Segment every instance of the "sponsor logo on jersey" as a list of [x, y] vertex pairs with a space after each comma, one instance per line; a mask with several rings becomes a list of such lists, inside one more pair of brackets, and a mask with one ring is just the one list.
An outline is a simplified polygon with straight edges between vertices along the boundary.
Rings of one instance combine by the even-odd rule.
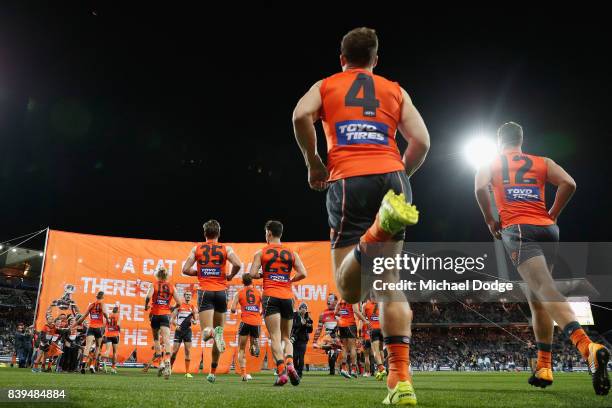
[[348, 121], [338, 122], [336, 124], [337, 145], [374, 144], [388, 145], [388, 126], [383, 123], [371, 121], [359, 121], [352, 120]]
[[520, 186], [522, 187], [505, 187], [506, 200], [511, 201], [540, 201], [541, 197], [539, 187]]
[[271, 273], [266, 277], [270, 280], [276, 281], [279, 282], [285, 282], [283, 283], [289, 282], [289, 274], [277, 274]]
[[201, 267], [203, 268], [200, 268], [200, 276], [203, 277], [208, 277], [221, 276], [221, 268], [220, 268]]
[[247, 305], [244, 309], [245, 311], [254, 312], [259, 312], [259, 306], [255, 305]]

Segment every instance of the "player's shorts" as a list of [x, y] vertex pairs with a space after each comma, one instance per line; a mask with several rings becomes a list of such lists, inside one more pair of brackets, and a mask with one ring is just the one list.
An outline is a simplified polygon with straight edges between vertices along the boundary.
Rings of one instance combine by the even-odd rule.
[[351, 325], [353, 326], [342, 327], [338, 327], [339, 334], [339, 338], [342, 339], [352, 339], [357, 338], [357, 329], [356, 325]]
[[370, 337], [372, 342], [374, 341], [378, 341], [383, 342], [384, 339], [383, 336], [381, 329], [372, 329], [370, 332]]
[[119, 336], [105, 336], [103, 342], [104, 343], [120, 344], [119, 343]]
[[241, 322], [239, 327], [238, 334], [241, 336], [248, 336], [258, 338], [260, 335], [260, 326], [258, 325], [252, 325], [242, 322]]
[[511, 260], [515, 267], [520, 265], [528, 259], [541, 255], [545, 256], [547, 264], [551, 267], [554, 263], [557, 253], [559, 237], [559, 229], [556, 224], [545, 226], [541, 226], [525, 224], [516, 224], [504, 228], [501, 232], [503, 244]]
[[199, 312], [205, 311], [213, 309], [218, 313], [227, 313], [227, 293], [224, 289], [220, 291], [203, 291], [203, 292], [200, 298]]
[[39, 345], [39, 350], [43, 352], [47, 352], [49, 350], [50, 344], [51, 343], [42, 343], [42, 341]]
[[104, 328], [100, 327], [95, 328], [91, 327], [88, 327], [86, 334], [86, 336], [94, 336], [94, 337], [96, 340], [103, 337], [104, 332]]
[[[383, 198], [389, 190], [393, 190], [396, 194], [404, 193], [407, 202], [412, 203], [412, 194], [409, 179], [406, 173], [402, 171], [388, 173], [351, 177], [335, 181], [329, 186], [326, 198], [326, 204], [328, 215], [328, 223], [331, 229], [330, 236], [332, 248], [339, 248], [357, 244], [362, 237], [372, 224], [380, 207]], [[393, 239], [397, 240], [404, 240], [404, 231], [400, 231]]]
[[187, 343], [191, 343], [192, 341], [192, 331], [191, 327], [187, 328], [184, 328], [180, 330], [175, 330], [174, 337], [174, 342], [179, 344], [182, 342]]
[[263, 295], [262, 302], [264, 310], [264, 316], [270, 316], [275, 314], [280, 313], [282, 319], [293, 319], [294, 311], [293, 302], [292, 298], [288, 299], [284, 299]]
[[367, 349], [371, 349], [371, 341], [369, 340], [364, 340], [363, 343], [363, 348], [367, 350]]
[[153, 329], [160, 329], [160, 327], [170, 327], [170, 315], [152, 315], [150, 321], [152, 330]]

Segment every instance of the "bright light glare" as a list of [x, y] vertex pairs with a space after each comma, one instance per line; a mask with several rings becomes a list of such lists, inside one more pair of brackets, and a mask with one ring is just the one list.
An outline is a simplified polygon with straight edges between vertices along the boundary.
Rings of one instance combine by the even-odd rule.
[[477, 169], [491, 162], [497, 153], [497, 149], [495, 143], [490, 139], [483, 137], [478, 137], [470, 140], [466, 145], [464, 149], [464, 155], [466, 160], [473, 168]]

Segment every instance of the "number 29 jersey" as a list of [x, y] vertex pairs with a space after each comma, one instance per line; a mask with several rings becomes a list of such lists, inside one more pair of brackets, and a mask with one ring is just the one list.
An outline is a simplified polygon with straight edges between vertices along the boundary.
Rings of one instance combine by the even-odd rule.
[[547, 178], [547, 165], [544, 157], [525, 154], [518, 151], [508, 151], [495, 158], [491, 165], [491, 182], [493, 189], [495, 201], [499, 214], [502, 227], [519, 224], [525, 224], [541, 226], [546, 226], [554, 223], [547, 211], [545, 201], [545, 186]]
[[291, 274], [295, 261], [293, 253], [290, 248], [286, 247], [281, 244], [269, 244], [262, 249], [261, 256], [261, 265], [263, 276], [263, 295], [283, 299], [293, 299], [293, 295], [291, 283]]
[[398, 83], [390, 81], [365, 69], [349, 69], [322, 80], [320, 90], [322, 105], [320, 113], [327, 142], [327, 166], [330, 174], [329, 181], [364, 175], [381, 174], [404, 170], [404, 166], [395, 139], [398, 124], [400, 120], [403, 100], [402, 92]]

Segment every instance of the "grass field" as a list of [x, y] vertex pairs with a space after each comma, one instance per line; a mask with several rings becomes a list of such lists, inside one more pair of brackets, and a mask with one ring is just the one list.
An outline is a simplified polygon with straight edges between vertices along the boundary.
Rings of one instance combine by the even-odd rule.
[[[382, 406], [381, 402], [385, 395], [383, 384], [371, 378], [362, 378], [350, 380], [321, 373], [307, 373], [301, 385], [294, 387], [288, 384], [281, 388], [272, 387], [273, 376], [269, 373], [255, 375], [254, 380], [243, 384], [236, 375], [219, 375], [216, 384], [208, 384], [201, 373], [190, 380], [177, 373], [168, 380], [157, 378], [154, 372], [144, 374], [136, 369], [124, 369], [114, 376], [104, 374], [90, 375], [70, 374], [32, 373], [28, 370], [12, 368], [0, 368], [0, 388], [12, 388], [65, 389], [70, 402], [61, 404], [21, 403], [0, 403], [0, 405], [19, 407], [31, 406], [94, 407], [98, 408], [111, 407], [267, 407], [348, 407], [353, 408]], [[612, 397], [598, 397], [594, 395], [588, 373], [556, 373], [554, 385], [544, 390], [533, 388], [527, 384], [527, 374], [517, 373], [417, 373], [414, 380], [420, 407], [531, 407], [545, 408], [550, 407], [612, 407]]]

